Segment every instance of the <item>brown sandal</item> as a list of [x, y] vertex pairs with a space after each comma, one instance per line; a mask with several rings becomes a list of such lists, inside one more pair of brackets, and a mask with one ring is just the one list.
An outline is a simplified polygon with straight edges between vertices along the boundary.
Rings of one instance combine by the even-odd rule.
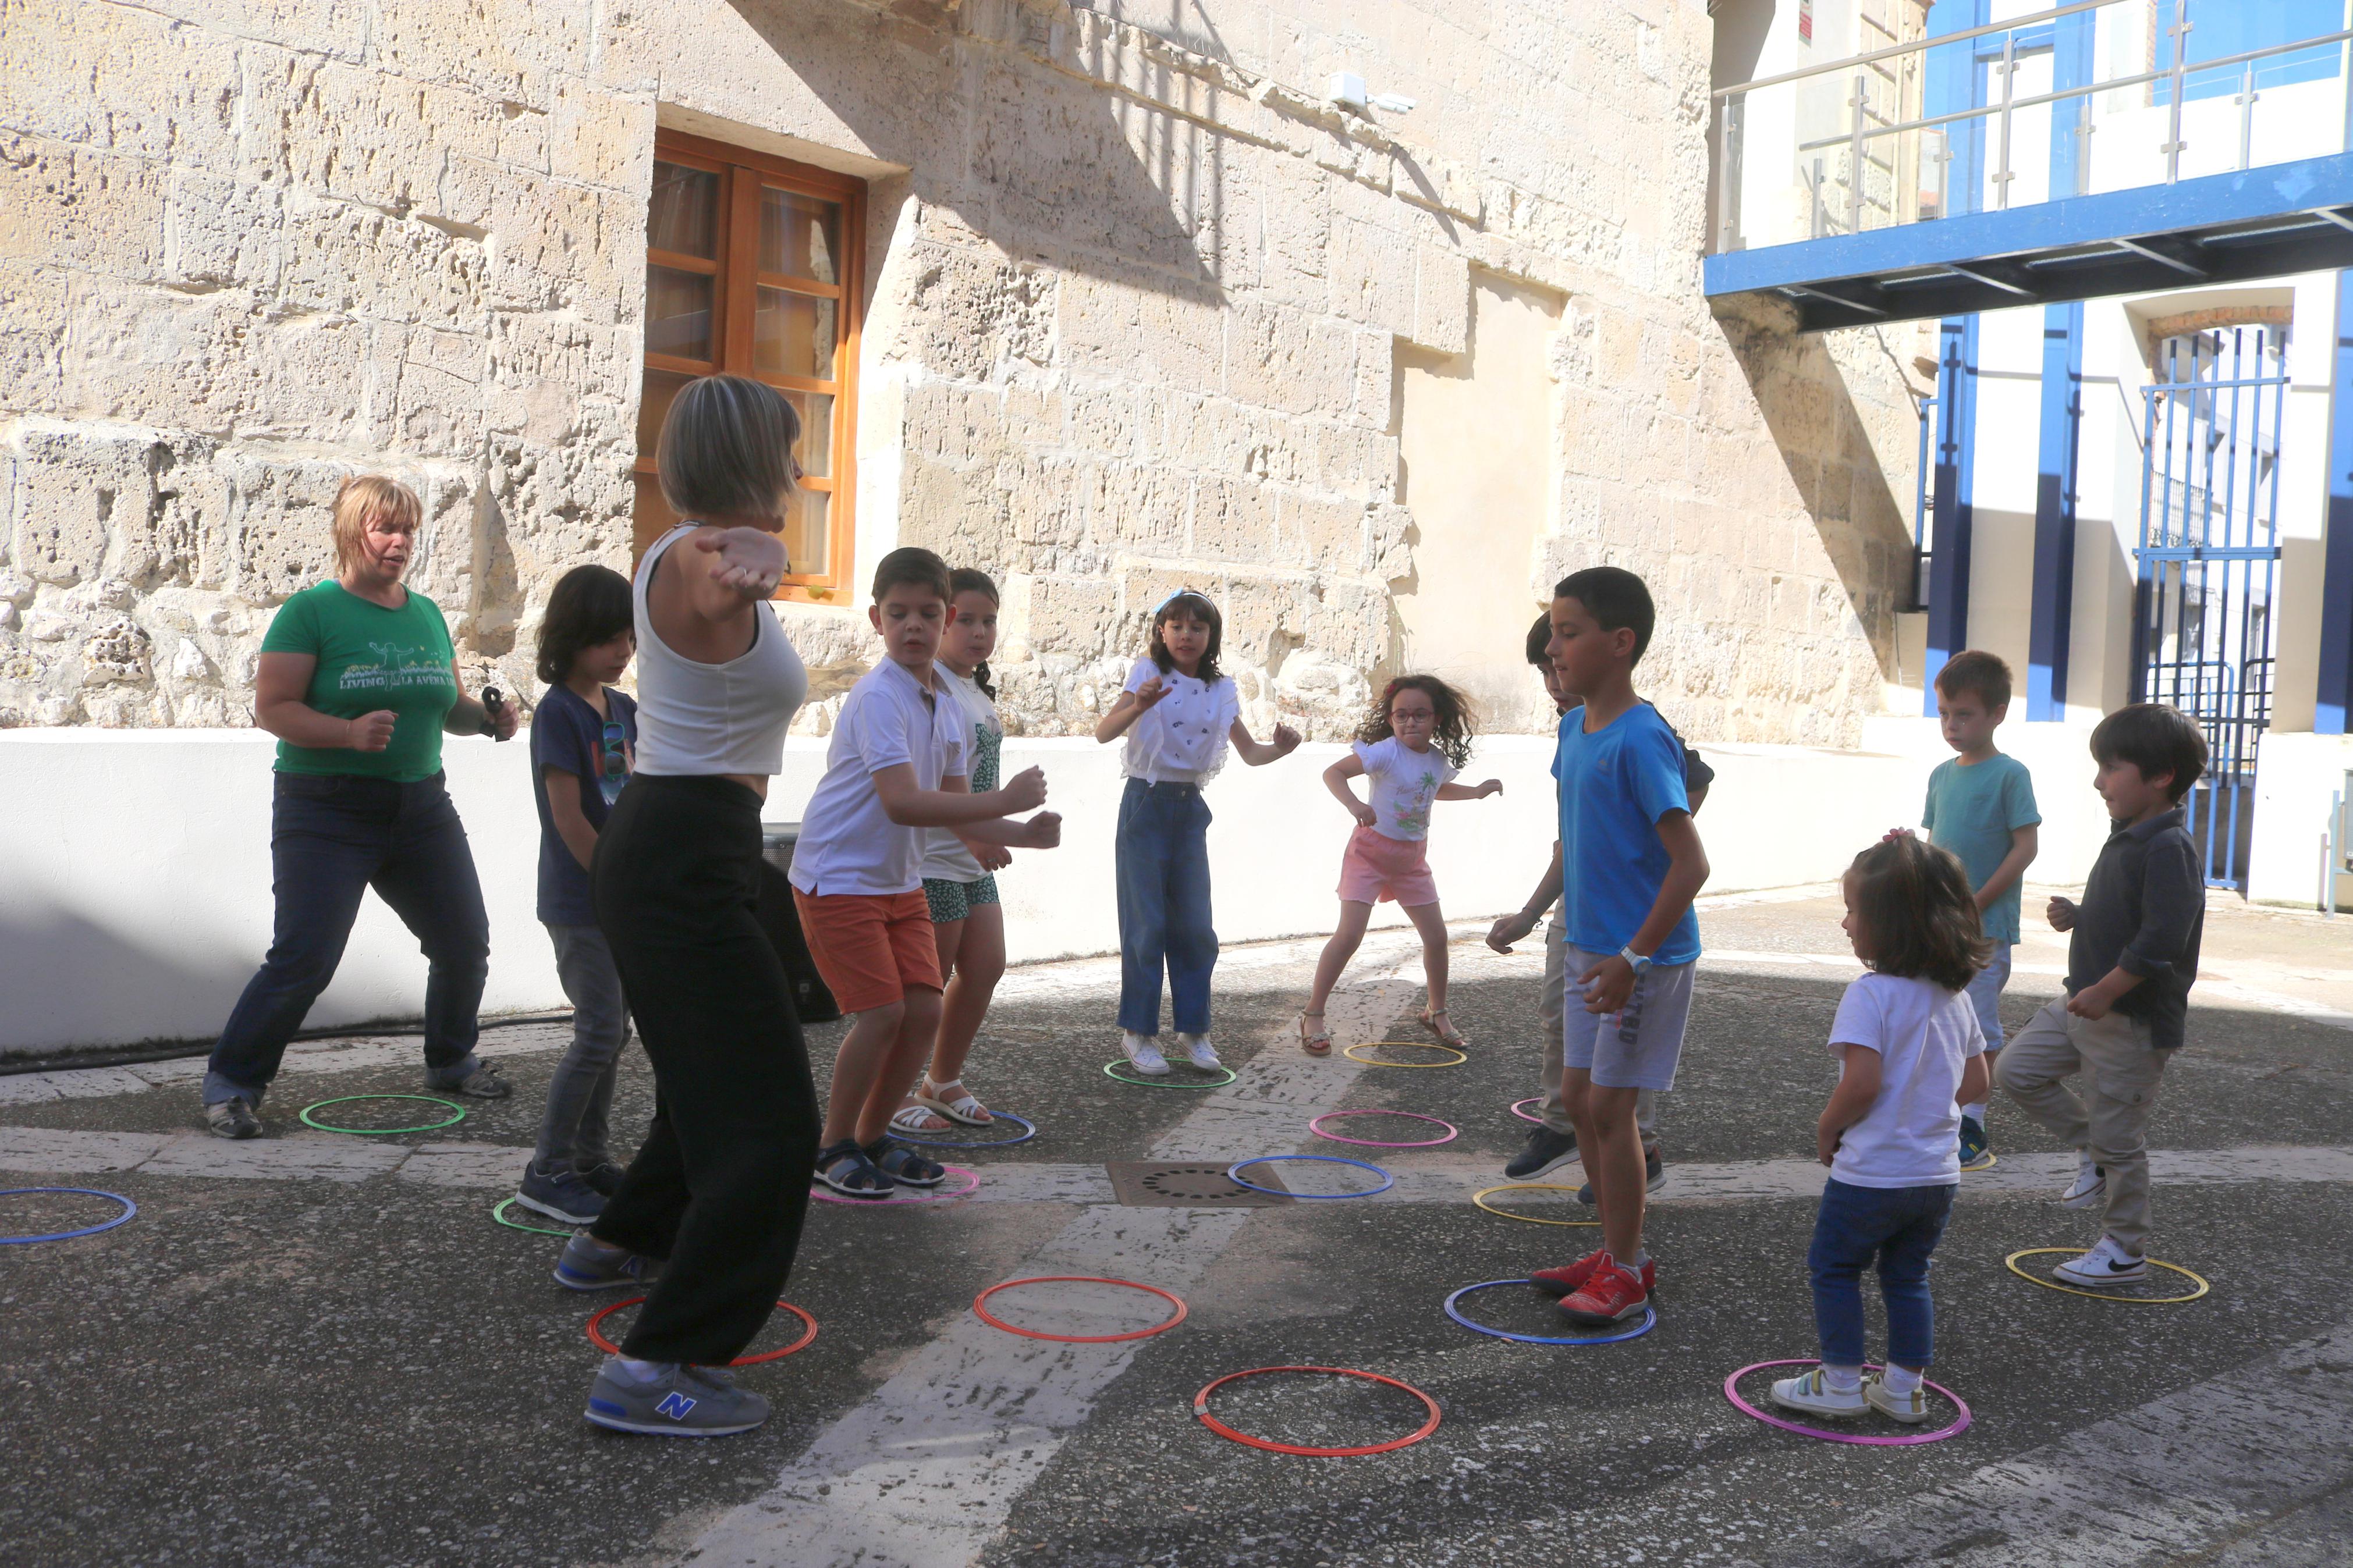
[[1442, 1046], [1460, 1050], [1467, 1046], [1467, 1041], [1451, 1025], [1446, 1009], [1432, 1010], [1425, 1005], [1418, 1020]]
[[[1308, 1055], [1319, 1057], [1327, 1056], [1332, 1050], [1332, 1040], [1328, 1031], [1322, 1024], [1324, 1016], [1321, 1012], [1310, 1013], [1303, 1011], [1300, 1016], [1298, 1026], [1302, 1047]], [[1316, 1029], [1311, 1033], [1306, 1020], [1312, 1016], [1319, 1021]]]

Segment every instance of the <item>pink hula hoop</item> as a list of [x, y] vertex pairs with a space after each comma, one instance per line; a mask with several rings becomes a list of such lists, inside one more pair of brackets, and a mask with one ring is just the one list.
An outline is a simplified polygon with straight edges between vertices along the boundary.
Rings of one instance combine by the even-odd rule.
[[902, 1192], [911, 1190], [923, 1194], [919, 1197], [896, 1196], [876, 1199], [860, 1199], [839, 1196], [813, 1184], [809, 1193], [813, 1200], [854, 1207], [875, 1208], [938, 1201], [961, 1197], [976, 1190], [981, 1182], [976, 1173], [965, 1168], [944, 1163], [942, 1168], [949, 1173], [965, 1177], [968, 1184], [956, 1190], [934, 1189], [897, 1189]]
[[[1743, 1399], [1736, 1387], [1739, 1379], [1755, 1371], [1779, 1366], [1810, 1367], [1820, 1364], [1813, 1359], [1767, 1360], [1745, 1366], [1729, 1374], [1723, 1384], [1725, 1397], [1736, 1408], [1765, 1424], [1819, 1439], [1859, 1446], [1887, 1447], [1916, 1446], [1956, 1436], [1972, 1425], [1972, 1412], [1965, 1401], [1942, 1385], [1924, 1379], [1922, 1384], [1949, 1401], [1959, 1412], [1955, 1422], [1933, 1432], [1887, 1436], [1839, 1432], [1804, 1426], [1774, 1415]], [[1865, 1363], [1865, 1370], [1881, 1370], [1877, 1363]]]
[[1543, 1121], [1542, 1117], [1529, 1114], [1521, 1108], [1540, 1103], [1540, 1097], [1531, 1097], [1514, 1102], [1510, 1108], [1511, 1113], [1515, 1117], [1525, 1121], [1541, 1125]]
[[[1418, 1113], [1374, 1109], [1338, 1110], [1325, 1113], [1311, 1120], [1308, 1124], [1310, 1131], [1322, 1138], [1348, 1144], [1382, 1148], [1405, 1149], [1437, 1146], [1452, 1141], [1459, 1136], [1459, 1129], [1440, 1119]], [[1425, 1141], [1396, 1142], [1356, 1139], [1329, 1132], [1321, 1126], [1322, 1122], [1337, 1117], [1364, 1115], [1394, 1116], [1433, 1123], [1445, 1129], [1444, 1136]]]

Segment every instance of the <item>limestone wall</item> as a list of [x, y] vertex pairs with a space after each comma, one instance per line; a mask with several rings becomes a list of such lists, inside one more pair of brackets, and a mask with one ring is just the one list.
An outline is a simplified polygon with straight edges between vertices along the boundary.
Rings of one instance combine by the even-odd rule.
[[[1892, 664], [1915, 429], [1899, 368], [1920, 350], [1914, 329], [1799, 341], [1780, 321], [1715, 321], [1699, 295], [1711, 26], [1698, 0], [1438, 0], [1064, 5], [1060, 1], [607, 0], [0, 1], [0, 724], [236, 725], [270, 607], [327, 565], [324, 505], [345, 471], [390, 468], [427, 496], [427, 536], [413, 581], [449, 612], [466, 661], [527, 694], [532, 626], [554, 574], [588, 558], [627, 565], [643, 300], [644, 213], [659, 124], [858, 173], [870, 180], [870, 311], [861, 355], [858, 561], [911, 541], [996, 572], [1007, 589], [1006, 710], [1019, 730], [1052, 734], [1087, 723], [1170, 586], [1206, 587], [1227, 607], [1229, 658], [1261, 721], [1276, 707], [1335, 735], [1398, 658], [1418, 560], [1448, 547], [1399, 500], [1398, 355], [1463, 356], [1480, 270], [1555, 292], [1549, 450], [1493, 454], [1546, 475], [1524, 600], [1575, 565], [1615, 560], [1650, 576], [1663, 614], [1645, 686], [1699, 737], [1851, 745]], [[868, 657], [863, 620], [850, 609], [792, 605], [785, 616], [828, 691]], [[1372, 123], [1318, 102], [1325, 77], [1345, 68], [1418, 104]], [[1519, 622], [1495, 627], [1498, 665], [1517, 663]]]

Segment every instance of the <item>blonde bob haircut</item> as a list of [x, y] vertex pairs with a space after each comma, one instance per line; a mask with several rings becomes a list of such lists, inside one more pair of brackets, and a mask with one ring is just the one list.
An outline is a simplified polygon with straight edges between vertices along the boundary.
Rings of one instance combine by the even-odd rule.
[[405, 525], [413, 534], [421, 525], [422, 509], [418, 497], [409, 487], [385, 475], [352, 475], [343, 482], [332, 506], [332, 527], [338, 573], [350, 569], [365, 559], [362, 540], [370, 523], [380, 519]]
[[717, 374], [693, 380], [679, 392], [668, 411], [658, 448], [659, 480], [664, 499], [677, 516], [690, 520], [751, 515], [776, 517], [798, 474], [793, 453], [800, 437], [799, 416], [784, 395], [764, 383], [740, 376]]

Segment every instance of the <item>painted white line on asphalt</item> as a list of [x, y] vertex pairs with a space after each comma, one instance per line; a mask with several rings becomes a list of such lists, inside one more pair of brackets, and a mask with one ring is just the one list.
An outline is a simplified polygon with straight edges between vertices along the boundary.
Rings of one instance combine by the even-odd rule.
[[[967, 1312], [859, 1407], [825, 1429], [764, 1496], [729, 1514], [701, 1536], [689, 1558], [699, 1568], [963, 1568], [980, 1557], [1016, 1504], [1131, 1361], [1138, 1343], [1059, 1346], [990, 1329]], [[1208, 1271], [1254, 1212], [1113, 1207], [1087, 1207], [1050, 1243], [1010, 1271], [1008, 1278], [1063, 1273], [1123, 1277], [1181, 1291]], [[1179, 1160], [1237, 1100], [1286, 1102], [1297, 1090], [1300, 1069], [1313, 1064], [1327, 1098], [1351, 1076], [1293, 1053], [1271, 1047], [1154, 1146], [1151, 1158]], [[1329, 1022], [1342, 1040], [1373, 1037], [1410, 993], [1404, 982], [1388, 979], [1334, 994]]]
[[[0, 1106], [145, 1092], [158, 1087], [194, 1088], [204, 1078], [206, 1063], [201, 1056], [151, 1063], [0, 1076]], [[415, 1037], [374, 1037], [360, 1035], [290, 1044], [282, 1063], [279, 1082], [293, 1077], [406, 1066], [423, 1070], [422, 1039]], [[571, 1026], [566, 1022], [517, 1026], [495, 1030], [482, 1037], [481, 1053], [488, 1059], [563, 1050], [571, 1043]]]
[[2211, 1550], [2259, 1535], [2263, 1526], [2353, 1485], [2353, 1323], [1994, 1464], [1945, 1487], [1890, 1503], [1853, 1521], [1820, 1528], [1826, 1516], [1794, 1519], [1793, 1531], [1815, 1538], [1771, 1557], [1777, 1568], [1885, 1568], [1934, 1562], [1943, 1568], [2119, 1568], [2206, 1560]]

